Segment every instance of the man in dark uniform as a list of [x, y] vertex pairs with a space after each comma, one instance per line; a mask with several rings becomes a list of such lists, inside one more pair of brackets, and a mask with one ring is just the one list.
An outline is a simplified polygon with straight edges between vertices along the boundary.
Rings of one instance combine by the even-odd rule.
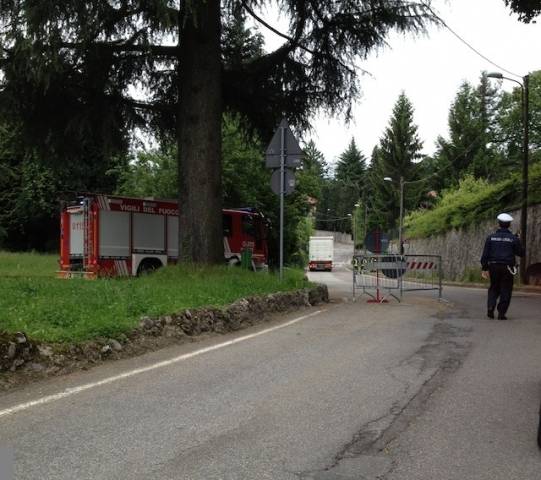
[[494, 318], [494, 312], [499, 296], [499, 302], [497, 306], [499, 320], [507, 320], [506, 313], [510, 303], [513, 286], [513, 278], [516, 273], [516, 256], [522, 257], [525, 253], [518, 236], [512, 233], [509, 229], [511, 223], [513, 219], [509, 214], [503, 213], [497, 216], [500, 228], [495, 232], [487, 237], [481, 259], [482, 271], [482, 275], [485, 279], [490, 277], [490, 286], [488, 291], [487, 316], [492, 319]]

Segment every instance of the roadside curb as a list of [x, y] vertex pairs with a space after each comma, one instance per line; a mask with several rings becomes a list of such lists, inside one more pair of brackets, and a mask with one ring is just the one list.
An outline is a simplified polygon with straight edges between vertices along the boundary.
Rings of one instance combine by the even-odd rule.
[[66, 374], [78, 370], [86, 370], [106, 361], [132, 357], [173, 345], [196, 341], [202, 335], [223, 334], [235, 331], [267, 321], [272, 313], [282, 313], [329, 302], [327, 285], [317, 284], [313, 287], [290, 292], [280, 292], [264, 295], [242, 298], [222, 308], [212, 307], [205, 307], [183, 310], [173, 314], [151, 317], [147, 316], [141, 317], [138, 326], [129, 332], [119, 335], [115, 338], [100, 338], [78, 343], [56, 343], [38, 342], [28, 338], [23, 331], [11, 335], [0, 331], [0, 391], [7, 390], [24, 383], [49, 377]]

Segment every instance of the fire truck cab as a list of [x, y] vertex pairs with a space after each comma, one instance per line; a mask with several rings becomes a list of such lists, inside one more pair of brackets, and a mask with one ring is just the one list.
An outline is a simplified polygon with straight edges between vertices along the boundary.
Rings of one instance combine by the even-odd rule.
[[[78, 276], [93, 278], [100, 276], [134, 276], [170, 264], [178, 263], [178, 204], [173, 201], [92, 194], [86, 194], [62, 208], [61, 218], [60, 267], [59, 276], [63, 278]], [[259, 269], [266, 267], [268, 256], [265, 218], [253, 209], [223, 209], [224, 245], [224, 261], [230, 264], [240, 263], [241, 253], [244, 249], [251, 249], [254, 267]]]

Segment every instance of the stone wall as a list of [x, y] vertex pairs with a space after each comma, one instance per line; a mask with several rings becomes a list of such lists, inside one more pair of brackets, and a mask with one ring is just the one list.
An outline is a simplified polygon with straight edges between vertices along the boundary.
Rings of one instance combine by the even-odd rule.
[[[444, 278], [450, 280], [462, 280], [469, 270], [475, 269], [480, 270], [480, 260], [486, 236], [497, 228], [497, 219], [484, 221], [464, 228], [452, 230], [445, 234], [421, 239], [409, 239], [405, 250], [405, 254], [427, 254], [442, 255]], [[541, 205], [536, 205], [529, 208], [528, 213], [527, 252], [526, 261], [533, 276], [538, 269], [532, 265], [541, 263]], [[520, 211], [509, 212], [515, 219], [511, 227], [511, 231], [517, 231], [520, 223]], [[537, 283], [538, 279], [532, 278], [531, 283]]]
[[11, 334], [0, 331], [0, 391], [8, 389], [32, 379], [67, 373], [79, 369], [86, 369], [105, 360], [130, 357], [173, 344], [190, 341], [203, 334], [222, 334], [240, 329], [269, 320], [271, 314], [321, 304], [329, 301], [327, 285], [317, 285], [297, 291], [277, 293], [240, 299], [225, 308], [198, 308], [152, 318], [146, 316], [141, 318], [138, 327], [115, 338], [97, 338], [91, 341], [71, 344], [58, 344], [37, 342], [27, 337], [23, 331]]

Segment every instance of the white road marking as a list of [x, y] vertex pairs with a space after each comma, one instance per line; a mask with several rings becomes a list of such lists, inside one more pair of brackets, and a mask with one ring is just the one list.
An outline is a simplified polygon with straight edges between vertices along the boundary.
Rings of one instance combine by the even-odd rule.
[[292, 325], [296, 323], [319, 314], [327, 310], [319, 310], [303, 316], [302, 316], [279, 325], [265, 329], [261, 331], [208, 347], [147, 366], [132, 370], [94, 382], [81, 385], [77, 387], [68, 388], [63, 391], [56, 394], [48, 395], [38, 399], [16, 405], [12, 407], [0, 410], [0, 417], [11, 415], [36, 406], [42, 405], [80, 393], [90, 389], [105, 385], [127, 378], [150, 371], [169, 366], [182, 361], [216, 350], [260, 336]]

